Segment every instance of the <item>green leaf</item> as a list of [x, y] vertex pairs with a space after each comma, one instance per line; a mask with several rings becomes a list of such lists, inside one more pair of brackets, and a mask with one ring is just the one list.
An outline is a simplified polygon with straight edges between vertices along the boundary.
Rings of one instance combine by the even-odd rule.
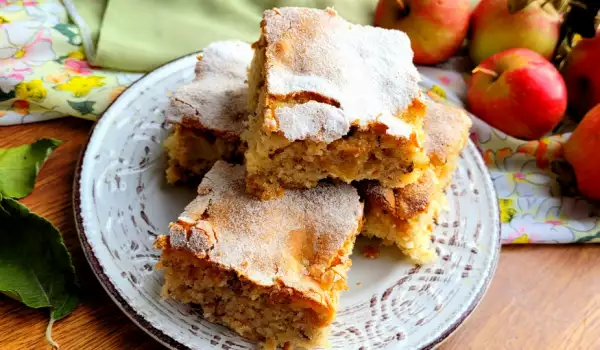
[[3, 92], [0, 88], [0, 102], [6, 101], [12, 99], [16, 97], [15, 89], [7, 93]]
[[65, 55], [61, 56], [59, 56], [59, 57], [55, 59], [55, 63], [56, 62], [60, 64], [64, 64], [65, 60], [69, 57]]
[[0, 291], [9, 295], [26, 305], [33, 308], [50, 308], [51, 321], [60, 319], [71, 313], [79, 303], [79, 289], [76, 282], [75, 271], [72, 265], [70, 256], [63, 242], [60, 232], [47, 220], [29, 211], [27, 207], [10, 198], [2, 198], [0, 202], [0, 265]]
[[70, 106], [74, 109], [81, 113], [82, 116], [93, 113], [93, 107], [96, 102], [94, 101], [87, 101], [79, 102], [71, 101], [67, 101]]
[[594, 241], [598, 239], [600, 239], [600, 231], [592, 235], [582, 237], [577, 240], [576, 243], [586, 243]]
[[67, 37], [69, 44], [74, 45], [80, 45], [81, 43], [80, 37], [79, 37], [78, 33], [74, 32], [72, 29], [73, 25], [69, 24], [61, 23], [55, 25], [54, 28], [56, 30], [60, 33], [66, 37]]
[[63, 141], [52, 139], [40, 139], [32, 144], [24, 145], [12, 148], [4, 149], [0, 149], [0, 197], [19, 198], [25, 197], [33, 190], [38, 172], [48, 157]]
[[522, 10], [529, 5], [532, 1], [533, 0], [508, 0], [507, 5], [508, 5], [508, 9], [510, 13], [514, 13]]

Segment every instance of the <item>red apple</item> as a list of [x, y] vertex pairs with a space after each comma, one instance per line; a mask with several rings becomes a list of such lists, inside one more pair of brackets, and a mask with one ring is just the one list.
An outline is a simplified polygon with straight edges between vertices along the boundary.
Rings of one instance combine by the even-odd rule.
[[560, 32], [561, 16], [555, 9], [550, 1], [540, 0], [535, 0], [527, 5], [524, 9], [511, 14], [508, 9], [508, 0], [481, 0], [472, 13], [469, 49], [469, 55], [475, 65], [494, 54], [512, 48], [527, 48], [538, 53], [547, 59], [551, 59], [557, 45]]
[[444, 61], [453, 55], [462, 44], [466, 36], [468, 30], [470, 10], [469, 0], [380, 0], [376, 9], [374, 21], [376, 26], [404, 31], [410, 37], [412, 50], [414, 51], [414, 64], [436, 64]]
[[565, 84], [559, 72], [552, 64], [539, 54], [527, 49], [510, 49], [491, 56], [474, 69], [467, 90], [467, 102], [471, 112], [485, 121], [492, 126], [514, 137], [526, 139], [537, 139], [549, 132], [560, 122], [566, 109], [567, 103], [567, 93]]
[[582, 39], [575, 45], [570, 54], [563, 72], [564, 77], [568, 92], [569, 102], [569, 109], [577, 120], [587, 113], [591, 108], [600, 103], [600, 34], [595, 37], [590, 39]]
[[595, 199], [600, 200], [600, 158], [597, 153], [600, 148], [600, 104], [592, 108], [585, 116], [576, 128], [564, 146], [564, 154], [566, 159], [571, 165], [575, 173], [578, 188], [583, 195]]

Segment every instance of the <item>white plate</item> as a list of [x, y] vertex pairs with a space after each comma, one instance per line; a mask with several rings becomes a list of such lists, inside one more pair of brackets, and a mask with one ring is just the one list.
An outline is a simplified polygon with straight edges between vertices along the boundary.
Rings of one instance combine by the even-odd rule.
[[[111, 297], [132, 320], [160, 342], [175, 349], [249, 349], [255, 346], [232, 332], [203, 320], [198, 309], [159, 298], [162, 274], [154, 269], [159, 254], [151, 249], [156, 235], [166, 233], [168, 223], [175, 219], [195, 193], [194, 189], [174, 188], [164, 182], [165, 157], [161, 143], [170, 131], [163, 115], [171, 92], [193, 78], [196, 53], [169, 63], [142, 78], [123, 93], [105, 113], [95, 128], [79, 165], [75, 182], [74, 205], [79, 234], [87, 257], [96, 275]], [[333, 324], [330, 341], [334, 349], [417, 349], [434, 347], [456, 329], [474, 309], [482, 297], [495, 270], [499, 252], [499, 222], [496, 198], [488, 173], [475, 147], [470, 143], [462, 154], [459, 167], [448, 190], [449, 211], [443, 214], [435, 231], [436, 245], [440, 258], [435, 264], [419, 267], [409, 264], [393, 249], [384, 249], [379, 258], [371, 260], [362, 257], [359, 242], [352, 257], [353, 265], [349, 275], [349, 290], [342, 294], [338, 316]]]

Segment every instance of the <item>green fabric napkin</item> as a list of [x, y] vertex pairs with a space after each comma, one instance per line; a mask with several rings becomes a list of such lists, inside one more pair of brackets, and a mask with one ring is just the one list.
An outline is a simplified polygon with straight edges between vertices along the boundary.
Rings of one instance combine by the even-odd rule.
[[88, 61], [94, 65], [113, 69], [143, 72], [151, 70], [160, 65], [189, 53], [198, 51], [213, 41], [234, 39], [252, 42], [258, 38], [260, 21], [264, 10], [269, 8], [291, 6], [322, 8], [330, 6], [336, 9], [341, 16], [354, 23], [371, 24], [377, 0], [169, 0], [63, 0], [73, 22], [79, 27]]

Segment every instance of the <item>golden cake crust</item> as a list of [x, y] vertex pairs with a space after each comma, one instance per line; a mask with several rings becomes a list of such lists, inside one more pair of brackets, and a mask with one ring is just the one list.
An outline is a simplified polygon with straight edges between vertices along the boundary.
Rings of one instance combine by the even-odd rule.
[[362, 227], [363, 206], [355, 189], [349, 185], [343, 184], [338, 185], [324, 184], [314, 189], [289, 191], [280, 199], [269, 201], [261, 201], [245, 194], [244, 169], [241, 165], [231, 165], [219, 160], [205, 176], [198, 189], [198, 197], [188, 205], [177, 221], [170, 226], [169, 245], [162, 244], [159, 248], [190, 251], [198, 258], [220, 265], [224, 270], [233, 270], [240, 276], [260, 286], [282, 286], [293, 289], [314, 302], [331, 307], [330, 293], [331, 285], [337, 281], [336, 267], [340, 268], [343, 275], [349, 264], [349, 258], [343, 254], [348, 241], [352, 242]]
[[427, 111], [424, 119], [425, 143], [425, 150], [430, 159], [432, 165], [437, 166], [445, 164], [448, 158], [455, 156], [463, 149], [466, 144], [472, 122], [471, 120], [462, 109], [433, 101], [426, 101]]
[[430, 162], [428, 170], [414, 183], [402, 188], [386, 188], [377, 184], [363, 184], [361, 189], [366, 201], [365, 214], [366, 222], [362, 233], [367, 236], [381, 238], [385, 244], [394, 244], [414, 262], [419, 264], [430, 263], [437, 255], [431, 244], [431, 237], [435, 220], [445, 204], [444, 188], [449, 182], [459, 160], [461, 151], [467, 142], [471, 121], [462, 110], [429, 100], [424, 122], [425, 146]]
[[432, 101], [428, 101], [426, 115], [424, 119], [425, 149], [431, 161], [429, 170], [423, 173], [417, 182], [410, 184], [405, 187], [392, 189], [384, 187], [375, 183], [368, 183], [362, 184], [363, 192], [369, 205], [381, 206], [385, 211], [399, 219], [405, 220], [411, 218], [420, 213], [426, 211], [433, 197], [449, 182], [460, 152], [464, 147], [467, 141], [470, 127], [472, 123], [469, 117], [461, 109]]
[[361, 193], [363, 193], [370, 207], [372, 205], [382, 207], [385, 211], [399, 219], [406, 220], [426, 210], [429, 205], [433, 195], [437, 189], [437, 180], [434, 172], [430, 168], [415, 182], [401, 189], [392, 189], [384, 187], [375, 182], [368, 181], [360, 184]]

